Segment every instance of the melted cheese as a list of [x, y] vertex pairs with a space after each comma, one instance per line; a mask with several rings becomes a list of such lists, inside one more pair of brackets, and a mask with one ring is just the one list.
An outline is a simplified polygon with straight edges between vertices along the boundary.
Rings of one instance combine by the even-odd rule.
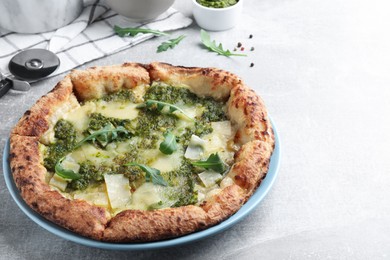
[[133, 193], [131, 207], [133, 209], [146, 210], [151, 206], [160, 202], [161, 198], [157, 189], [156, 185], [155, 185], [151, 183], [147, 182], [142, 185]]
[[134, 96], [137, 102], [143, 102], [143, 97], [145, 93], [148, 86], [146, 85], [139, 85], [132, 89]]
[[202, 156], [204, 150], [204, 146], [206, 143], [204, 140], [199, 137], [195, 135], [192, 135], [188, 146], [184, 155], [185, 158], [193, 160], [199, 160], [203, 157]]
[[82, 106], [80, 106], [75, 109], [64, 115], [63, 119], [64, 119], [72, 123], [77, 131], [81, 132], [85, 129], [87, 128], [89, 121], [89, 116], [90, 114], [95, 112], [96, 110], [96, 104], [93, 102], [87, 102]]
[[106, 208], [110, 207], [109, 206], [108, 196], [107, 196], [106, 192], [92, 192], [87, 190], [87, 192], [83, 193], [78, 193], [74, 194], [73, 198], [76, 199], [84, 200], [88, 202], [97, 206], [101, 206]]
[[113, 174], [111, 175], [105, 174], [104, 177], [106, 188], [110, 206], [113, 211], [123, 210], [129, 207], [131, 200], [131, 194], [130, 190], [129, 181], [124, 175], [120, 174]]
[[131, 120], [137, 117], [139, 112], [140, 111], [136, 108], [137, 104], [125, 102], [109, 102], [101, 101], [97, 103], [96, 109], [95, 113], [101, 113], [103, 116], [116, 118], [121, 119], [127, 119]]
[[233, 133], [230, 121], [223, 121], [219, 122], [213, 122], [211, 123], [213, 130], [213, 132], [201, 138], [206, 141], [204, 154], [203, 155], [206, 159], [210, 154], [214, 153], [218, 153], [221, 159], [225, 162], [232, 158], [235, 153], [228, 148], [228, 141], [233, 138]]
[[234, 183], [233, 179], [227, 176], [221, 181], [220, 186], [222, 188], [223, 188], [233, 185]]
[[40, 141], [42, 143], [46, 145], [47, 145], [54, 142], [55, 141], [54, 128], [55, 125], [58, 120], [62, 118], [65, 114], [74, 109], [80, 107], [80, 105], [74, 95], [70, 95], [68, 102], [65, 102], [55, 109], [52, 110], [53, 112], [49, 118], [48, 117], [49, 123], [49, 129], [41, 136]]
[[222, 175], [216, 172], [209, 170], [207, 171], [205, 171], [199, 174], [198, 175], [201, 180], [206, 188], [210, 187], [214, 185], [219, 181], [222, 179]]
[[50, 179], [49, 183], [50, 185], [55, 187], [62, 191], [66, 191], [65, 190], [69, 181], [61, 177], [56, 174], [55, 173], [51, 179]]
[[68, 170], [72, 170], [74, 172], [78, 173], [80, 168], [80, 166], [74, 159], [74, 158], [68, 155], [62, 162], [62, 167]]
[[162, 172], [167, 172], [172, 171], [180, 167], [182, 163], [182, 159], [181, 158], [183, 153], [181, 149], [179, 149], [171, 155], [167, 155], [163, 154], [159, 151], [158, 152], [154, 159], [154, 161], [149, 165], [152, 167], [158, 169]]
[[119, 154], [115, 149], [109, 149], [105, 150], [99, 149], [93, 145], [88, 143], [86, 143], [79, 148], [73, 151], [66, 157], [71, 159], [69, 159], [69, 161], [73, 161], [79, 164], [83, 162], [88, 160], [89, 161], [96, 166], [98, 166], [101, 164], [108, 165], [112, 164], [113, 159]]

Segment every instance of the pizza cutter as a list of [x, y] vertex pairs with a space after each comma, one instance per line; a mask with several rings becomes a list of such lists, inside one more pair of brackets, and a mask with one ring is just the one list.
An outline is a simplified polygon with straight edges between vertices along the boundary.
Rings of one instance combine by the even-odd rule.
[[27, 91], [31, 88], [29, 82], [38, 80], [47, 76], [54, 72], [58, 67], [60, 65], [60, 61], [57, 55], [50, 51], [45, 49], [30, 49], [21, 52], [14, 56], [9, 63], [9, 68], [10, 72], [15, 76], [13, 77], [8, 77], [0, 73], [0, 97], [6, 94], [11, 88], [16, 90], [23, 91]]

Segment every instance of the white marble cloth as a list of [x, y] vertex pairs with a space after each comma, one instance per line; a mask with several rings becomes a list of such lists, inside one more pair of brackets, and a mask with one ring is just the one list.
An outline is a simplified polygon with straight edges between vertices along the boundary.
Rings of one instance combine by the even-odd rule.
[[10, 75], [8, 68], [8, 64], [12, 57], [23, 50], [34, 48], [41, 48], [48, 49], [56, 53], [60, 59], [61, 63], [59, 68], [50, 76], [57, 75], [72, 69], [92, 60], [104, 57], [135, 45], [155, 36], [151, 34], [139, 34], [134, 37], [120, 37], [116, 35], [113, 29], [114, 25], [125, 27], [139, 27], [163, 31], [171, 31], [189, 26], [193, 21], [172, 7], [154, 20], [146, 23], [139, 23], [131, 22], [111, 10], [101, 0], [84, 0], [84, 9], [80, 17], [70, 24], [55, 31], [36, 34], [20, 34], [6, 31], [0, 28], [0, 72], [6, 75]]

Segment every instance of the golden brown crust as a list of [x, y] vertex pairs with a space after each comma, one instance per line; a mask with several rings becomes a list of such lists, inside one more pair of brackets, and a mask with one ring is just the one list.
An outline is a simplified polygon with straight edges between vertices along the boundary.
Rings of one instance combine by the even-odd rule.
[[227, 104], [228, 106], [228, 114], [233, 124], [235, 124], [238, 130], [236, 131], [235, 142], [241, 144], [241, 145], [254, 140], [261, 140], [273, 146], [274, 144], [274, 139], [271, 122], [269, 118], [263, 101], [253, 90], [242, 84], [234, 86]]
[[[180, 236], [204, 229], [219, 223], [233, 214], [242, 206], [253, 193], [267, 173], [274, 144], [273, 131], [263, 101], [236, 76], [228, 72], [212, 68], [193, 68], [179, 67], [163, 63], [154, 63], [147, 65], [128, 63], [127, 64], [107, 67], [96, 67], [81, 71], [74, 71], [57, 85], [54, 90], [43, 97], [23, 116], [11, 133], [11, 143], [10, 164], [15, 182], [23, 198], [29, 206], [46, 218], [74, 232], [94, 239], [113, 242], [139, 242], [159, 240]], [[58, 192], [51, 189], [45, 180], [47, 172], [42, 163], [41, 153], [39, 151], [39, 142], [44, 142], [43, 135], [58, 119], [63, 113], [78, 105], [77, 99], [81, 101], [98, 98], [110, 93], [143, 85], [149, 85], [153, 80], [175, 85], [186, 85], [198, 96], [209, 96], [227, 102], [227, 113], [236, 131], [234, 142], [241, 147], [236, 154], [234, 164], [227, 176], [233, 180], [233, 184], [223, 188], [220, 192], [210, 197], [199, 206], [188, 206], [150, 211], [128, 210], [122, 212], [110, 219], [107, 211], [103, 208], [91, 205], [84, 201], [68, 199]]]
[[178, 208], [170, 208], [150, 211], [132, 210], [123, 211], [111, 220], [104, 233], [104, 240], [119, 242], [128, 242], [132, 241], [139, 242], [165, 239], [184, 235], [195, 231], [204, 229], [208, 223], [206, 214], [200, 207], [190, 205]]
[[63, 79], [63, 80], [59, 82], [53, 90], [46, 95], [40, 98], [30, 110], [27, 110], [14, 128], [11, 133], [20, 135], [25, 136], [35, 136], [39, 137], [43, 135], [49, 128], [50, 122], [57, 111], [62, 111], [61, 106], [69, 104], [71, 106], [73, 106], [75, 101], [70, 101], [72, 95], [73, 88], [69, 75]]
[[122, 89], [130, 89], [140, 85], [146, 85], [150, 83], [149, 73], [141, 64], [135, 63], [124, 63], [126, 64], [113, 66], [99, 67], [94, 67], [84, 70], [74, 70], [70, 75], [74, 87], [74, 91], [79, 100], [83, 101], [102, 97], [107, 94], [116, 92]]
[[265, 142], [256, 140], [248, 143], [244, 144], [241, 148], [235, 155], [235, 163], [228, 174], [235, 182], [235, 183], [246, 191], [246, 196], [249, 197], [254, 191], [266, 175], [268, 171], [270, 159], [273, 150], [272, 146]]
[[52, 191], [45, 181], [46, 169], [41, 165], [42, 160], [39, 150], [39, 142], [37, 137], [33, 137], [21, 136], [13, 134], [10, 139], [10, 164], [14, 180], [24, 200], [30, 207], [49, 220], [77, 233], [96, 239], [101, 239], [107, 221], [105, 209], [93, 206], [84, 201], [72, 200], [66, 198], [56, 191]]
[[239, 210], [244, 202], [246, 201], [243, 191], [238, 185], [234, 184], [225, 188], [220, 192], [212, 197], [208, 200], [204, 202], [201, 206], [204, 211], [207, 212], [208, 220], [207, 226], [212, 226], [224, 220]]

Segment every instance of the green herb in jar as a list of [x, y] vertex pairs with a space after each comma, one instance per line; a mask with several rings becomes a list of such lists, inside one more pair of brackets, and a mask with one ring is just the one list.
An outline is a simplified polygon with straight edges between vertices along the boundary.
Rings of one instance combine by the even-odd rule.
[[197, 0], [197, 2], [203, 6], [213, 8], [224, 8], [232, 6], [238, 3], [239, 0]]

